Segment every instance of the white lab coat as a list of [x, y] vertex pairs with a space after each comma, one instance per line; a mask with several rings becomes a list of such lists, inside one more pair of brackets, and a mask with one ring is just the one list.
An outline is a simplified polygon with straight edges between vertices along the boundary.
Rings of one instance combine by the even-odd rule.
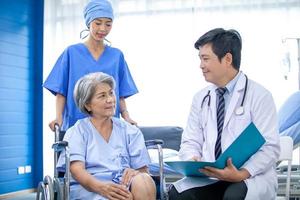
[[[248, 188], [246, 199], [251, 200], [262, 200], [275, 199], [277, 187], [276, 163], [280, 152], [277, 116], [276, 108], [271, 93], [254, 81], [249, 80], [248, 87], [244, 103], [244, 114], [239, 116], [235, 114], [235, 110], [240, 106], [242, 99], [246, 78], [242, 72], [236, 84], [231, 98], [226, 111], [224, 122], [224, 126], [222, 134], [222, 150], [225, 151], [228, 146], [233, 142], [251, 121], [255, 124], [265, 138], [266, 142], [259, 151], [252, 156], [242, 167], [247, 169], [252, 176], [245, 181]], [[214, 151], [217, 136], [216, 101], [216, 96], [215, 92], [216, 86], [212, 85], [200, 91], [195, 95], [193, 101], [186, 128], [183, 133], [181, 147], [179, 155], [182, 160], [187, 160], [194, 156], [199, 156], [204, 161], [215, 161]], [[211, 101], [209, 107], [207, 97], [201, 109], [202, 100], [210, 89]]]

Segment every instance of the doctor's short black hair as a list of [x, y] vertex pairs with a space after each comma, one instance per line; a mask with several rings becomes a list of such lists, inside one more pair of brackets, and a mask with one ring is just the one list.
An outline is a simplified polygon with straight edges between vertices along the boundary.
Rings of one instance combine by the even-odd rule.
[[219, 60], [221, 61], [221, 60], [227, 53], [231, 53], [232, 55], [233, 61], [232, 66], [237, 70], [239, 70], [241, 61], [241, 56], [242, 42], [240, 34], [235, 30], [234, 29], [226, 30], [222, 29], [224, 28], [216, 28], [209, 31], [203, 35], [195, 42], [194, 47], [199, 50], [199, 48], [209, 43], [212, 44], [212, 48], [213, 52], [217, 55]]

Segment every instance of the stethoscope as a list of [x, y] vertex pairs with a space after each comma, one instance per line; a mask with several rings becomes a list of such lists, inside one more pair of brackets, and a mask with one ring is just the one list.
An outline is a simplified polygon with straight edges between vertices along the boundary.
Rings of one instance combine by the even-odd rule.
[[[239, 107], [237, 109], [236, 107], [235, 114], [238, 115], [243, 115], [244, 113], [244, 102], [247, 91], [248, 83], [248, 78], [246, 74], [245, 76], [246, 79], [245, 84], [245, 89], [244, 89], [242, 101]], [[208, 92], [204, 97], [201, 103], [201, 109], [202, 109], [205, 102], [208, 97], [208, 107], [210, 107], [211, 102], [211, 98], [210, 91], [209, 89]]]

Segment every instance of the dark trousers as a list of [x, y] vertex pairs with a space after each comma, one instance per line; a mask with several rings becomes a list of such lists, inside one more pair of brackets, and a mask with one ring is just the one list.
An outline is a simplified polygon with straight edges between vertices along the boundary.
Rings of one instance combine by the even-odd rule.
[[223, 181], [218, 181], [216, 183], [202, 187], [193, 188], [182, 192], [183, 193], [178, 193], [174, 186], [173, 185], [171, 189], [169, 192], [169, 200], [241, 200], [245, 199], [247, 192], [247, 186], [244, 181], [236, 183], [227, 182]]

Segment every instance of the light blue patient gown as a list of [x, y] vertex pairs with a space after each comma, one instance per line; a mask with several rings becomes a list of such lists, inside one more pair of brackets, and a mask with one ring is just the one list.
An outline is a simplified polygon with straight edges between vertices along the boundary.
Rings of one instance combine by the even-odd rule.
[[[92, 124], [89, 117], [80, 120], [72, 127], [67, 131], [64, 140], [68, 142], [70, 149], [70, 161], [81, 161], [85, 163], [86, 170], [93, 176], [99, 180], [112, 182], [113, 179], [119, 181], [121, 180], [122, 173], [125, 168], [130, 168], [137, 169], [146, 166], [151, 162], [144, 142], [144, 138], [140, 130], [136, 127], [128, 123], [117, 118], [112, 118], [113, 122], [113, 130], [108, 142], [105, 141]], [[70, 195], [71, 199], [81, 199], [92, 200], [105, 199], [105, 198], [95, 193], [90, 192], [85, 189], [75, 180], [71, 177]], [[65, 167], [64, 162], [64, 153], [62, 153], [57, 164], [57, 169], [63, 172]]]
[[63, 119], [62, 130], [66, 130], [73, 125], [74, 125], [77, 120], [87, 116], [78, 110], [73, 99], [73, 91], [77, 80], [88, 73], [99, 72], [103, 72], [111, 75], [115, 79], [116, 85], [115, 91], [117, 103], [115, 116], [120, 117], [119, 98], [122, 97], [126, 98], [137, 93], [138, 91], [125, 60], [123, 54], [119, 49], [108, 46], [106, 46], [102, 54], [98, 60], [95, 60], [87, 48], [83, 43], [78, 43], [70, 46], [61, 54], [49, 75], [43, 85], [48, 90], [55, 95], [58, 93], [66, 97], [66, 105], [63, 114]]
[[288, 98], [281, 107], [278, 112], [279, 125], [279, 129], [280, 135], [285, 136], [285, 135], [293, 137], [292, 138], [295, 146], [296, 145], [300, 143], [300, 91], [298, 91], [289, 96]]

